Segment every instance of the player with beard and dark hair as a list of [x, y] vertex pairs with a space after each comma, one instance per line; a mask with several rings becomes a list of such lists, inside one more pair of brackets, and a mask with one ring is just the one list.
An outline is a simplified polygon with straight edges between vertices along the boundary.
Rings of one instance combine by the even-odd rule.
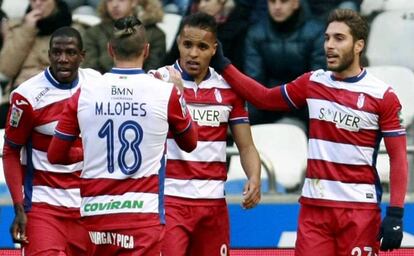
[[[397, 96], [389, 85], [375, 77], [360, 65], [361, 54], [367, 41], [368, 25], [357, 12], [347, 9], [337, 9], [330, 14], [325, 32], [324, 47], [328, 71], [320, 70], [303, 74], [289, 83], [269, 89], [241, 73], [231, 65], [229, 60], [219, 53], [213, 63], [213, 67], [221, 71], [223, 76], [236, 92], [257, 107], [262, 109], [284, 111], [303, 108], [306, 104], [309, 109], [309, 149], [307, 170], [300, 200], [301, 206], [298, 225], [298, 233], [295, 250], [295, 256], [312, 255], [326, 256], [365, 255], [377, 255], [379, 250], [392, 250], [400, 247], [403, 234], [403, 223], [404, 201], [407, 188], [408, 167], [406, 149], [406, 132], [399, 119], [399, 114], [402, 108]], [[381, 185], [375, 165], [380, 142], [383, 137], [390, 159], [390, 202], [382, 223], [379, 205], [382, 194]]]

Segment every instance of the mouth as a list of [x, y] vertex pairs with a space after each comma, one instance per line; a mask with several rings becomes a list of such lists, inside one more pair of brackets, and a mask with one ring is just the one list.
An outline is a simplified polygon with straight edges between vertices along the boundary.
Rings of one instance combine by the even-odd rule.
[[330, 53], [326, 54], [326, 57], [327, 63], [332, 63], [338, 60], [339, 59], [339, 55], [335, 54], [328, 54]]
[[68, 77], [72, 75], [72, 71], [68, 69], [59, 69], [58, 68], [57, 73], [60, 77]]
[[187, 61], [186, 64], [187, 68], [192, 69], [199, 69], [200, 65], [199, 62], [193, 61]]

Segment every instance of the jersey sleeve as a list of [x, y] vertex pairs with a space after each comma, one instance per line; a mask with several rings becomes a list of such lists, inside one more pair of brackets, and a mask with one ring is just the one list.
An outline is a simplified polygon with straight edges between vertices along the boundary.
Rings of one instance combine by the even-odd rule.
[[77, 116], [78, 102], [80, 94], [80, 88], [68, 101], [62, 114], [58, 124], [55, 129], [55, 136], [63, 140], [73, 141], [77, 139], [80, 132]]
[[175, 134], [181, 134], [185, 132], [191, 126], [192, 120], [186, 105], [186, 102], [182, 94], [174, 87], [173, 88], [170, 98], [168, 106], [168, 121], [171, 131]]
[[393, 136], [400, 136], [406, 134], [405, 128], [401, 124], [400, 116], [402, 108], [398, 98], [393, 89], [389, 88], [385, 93], [379, 109], [379, 125], [382, 133], [384, 137]]
[[11, 99], [10, 103], [10, 107], [7, 118], [5, 130], [5, 140], [10, 146], [15, 147], [20, 147], [26, 143], [31, 134], [34, 124], [34, 112], [32, 106], [27, 99], [18, 93], [13, 93]]
[[246, 108], [246, 102], [236, 95], [235, 94], [235, 98], [234, 103], [232, 107], [233, 107], [230, 113], [229, 120], [229, 124], [232, 125], [242, 124], [249, 123], [248, 112]]
[[300, 76], [294, 80], [288, 83], [281, 86], [281, 91], [283, 98], [287, 104], [288, 104], [291, 109], [299, 109], [306, 105], [307, 93], [307, 88], [309, 84], [311, 74], [313, 73], [309, 72]]

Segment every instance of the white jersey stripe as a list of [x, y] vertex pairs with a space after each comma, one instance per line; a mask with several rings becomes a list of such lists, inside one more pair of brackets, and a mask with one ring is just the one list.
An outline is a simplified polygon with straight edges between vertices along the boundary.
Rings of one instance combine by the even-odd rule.
[[34, 126], [34, 130], [42, 134], [47, 135], [53, 136], [54, 135], [54, 131], [56, 126], [58, 122], [57, 120], [55, 121], [53, 121], [46, 124], [35, 127]]
[[82, 200], [81, 212], [81, 216], [91, 216], [111, 214], [122, 213], [158, 213], [159, 206], [158, 203], [159, 195], [151, 193], [141, 193], [129, 192], [122, 195], [106, 195], [90, 197], [83, 197]]
[[316, 119], [334, 123], [340, 128], [352, 131], [357, 131], [360, 129], [378, 130], [378, 115], [354, 109], [350, 108], [334, 102], [326, 100], [308, 98], [307, 101], [309, 108], [309, 117], [312, 119]]
[[313, 159], [322, 160], [341, 164], [364, 165], [372, 165], [373, 159], [374, 149], [370, 147], [354, 146], [356, 145], [338, 143], [315, 139], [309, 139], [309, 154], [308, 158]]
[[33, 186], [32, 201], [33, 202], [45, 203], [56, 206], [73, 207], [79, 208], [81, 204], [80, 197], [80, 188], [68, 189], [63, 189], [53, 188], [45, 186]]
[[226, 141], [198, 141], [196, 149], [195, 149], [190, 153], [185, 152], [179, 149], [178, 145], [176, 143], [173, 139], [168, 139], [167, 142], [168, 155], [168, 159], [173, 160], [197, 161], [206, 162], [226, 162]]
[[302, 196], [309, 198], [316, 199], [320, 199], [338, 201], [352, 202], [356, 202], [377, 203], [377, 197], [376, 192], [375, 185], [371, 184], [344, 183], [337, 181], [326, 180], [320, 179], [314, 179], [306, 178], [302, 191]]
[[194, 198], [217, 199], [224, 198], [224, 181], [216, 180], [195, 180], [197, 179], [189, 180], [185, 180], [169, 178], [166, 178], [165, 183], [165, 194], [168, 195], [189, 198]]
[[48, 172], [65, 173], [70, 173], [81, 170], [83, 165], [83, 162], [79, 162], [74, 164], [68, 165], [54, 165], [50, 163], [47, 159], [47, 154], [48, 153], [34, 149], [32, 151], [32, 158], [34, 169], [38, 170], [39, 171], [43, 171], [47, 170]]

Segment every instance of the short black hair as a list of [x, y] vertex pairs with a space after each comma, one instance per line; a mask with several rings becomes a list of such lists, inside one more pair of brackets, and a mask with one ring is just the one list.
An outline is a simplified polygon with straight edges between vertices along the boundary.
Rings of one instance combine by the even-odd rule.
[[65, 26], [55, 30], [52, 34], [49, 43], [49, 48], [51, 48], [53, 39], [57, 37], [64, 37], [75, 38], [77, 42], [78, 49], [81, 51], [83, 50], [83, 42], [80, 34], [78, 30], [69, 26]]
[[181, 26], [181, 30], [186, 26], [199, 28], [211, 32], [217, 37], [217, 23], [214, 17], [208, 14], [200, 12], [199, 12], [192, 14], [184, 18]]

